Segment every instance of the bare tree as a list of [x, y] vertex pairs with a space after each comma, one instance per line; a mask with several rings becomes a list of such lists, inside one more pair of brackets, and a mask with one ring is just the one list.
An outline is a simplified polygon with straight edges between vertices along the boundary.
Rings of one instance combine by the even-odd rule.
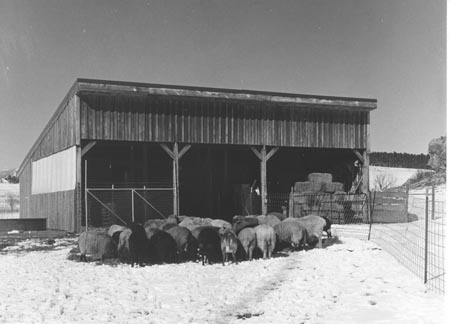
[[375, 182], [374, 180], [375, 186], [375, 190], [380, 191], [382, 191], [390, 188], [394, 186], [395, 182], [395, 179], [393, 175], [392, 174], [388, 174], [382, 173], [381, 174], [377, 174], [375, 177]]
[[12, 193], [13, 192], [8, 192], [6, 195], [6, 200], [11, 209], [12, 213], [14, 210], [14, 209], [19, 202], [18, 196]]

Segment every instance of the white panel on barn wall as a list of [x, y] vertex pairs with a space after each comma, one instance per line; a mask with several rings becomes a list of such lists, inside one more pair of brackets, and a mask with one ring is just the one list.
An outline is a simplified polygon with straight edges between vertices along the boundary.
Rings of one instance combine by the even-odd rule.
[[32, 162], [32, 194], [41, 194], [61, 191], [74, 190], [76, 185], [76, 145], [63, 151], [54, 154], [36, 161]]

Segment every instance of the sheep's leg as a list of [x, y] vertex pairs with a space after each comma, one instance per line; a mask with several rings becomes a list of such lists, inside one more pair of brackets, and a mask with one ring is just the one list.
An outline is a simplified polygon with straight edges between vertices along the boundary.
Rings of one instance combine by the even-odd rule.
[[236, 253], [234, 252], [232, 252], [232, 256], [235, 264], [236, 263], [237, 265]]
[[253, 250], [253, 248], [251, 247], [249, 247], [248, 254], [248, 260], [252, 260]]
[[80, 254], [80, 258], [79, 261], [82, 262], [87, 262], [87, 259], [85, 254]]

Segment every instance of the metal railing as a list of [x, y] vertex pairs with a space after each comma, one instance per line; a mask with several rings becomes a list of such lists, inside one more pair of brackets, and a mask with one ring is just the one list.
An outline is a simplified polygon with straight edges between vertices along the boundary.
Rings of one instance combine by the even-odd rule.
[[[173, 188], [167, 187], [135, 188], [129, 188], [112, 186], [111, 188], [86, 188], [86, 196], [87, 200], [86, 205], [88, 226], [97, 227], [106, 227], [115, 224], [126, 224], [132, 222], [144, 223], [147, 219], [162, 219], [173, 213]], [[86, 220], [84, 220], [83, 226], [86, 226]]]

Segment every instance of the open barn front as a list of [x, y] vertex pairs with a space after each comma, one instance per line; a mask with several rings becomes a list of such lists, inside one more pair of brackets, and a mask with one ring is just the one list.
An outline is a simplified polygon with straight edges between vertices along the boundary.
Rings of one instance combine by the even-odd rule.
[[87, 211], [87, 217], [83, 217], [81, 224], [85, 226], [87, 218], [88, 226], [101, 227], [135, 221], [142, 223], [149, 219], [155, 219], [164, 218], [173, 213], [173, 203], [172, 160], [157, 143], [120, 142], [104, 141], [97, 141], [83, 157], [82, 170], [83, 178], [82, 184], [86, 191], [82, 198], [83, 202], [83, 209]]

